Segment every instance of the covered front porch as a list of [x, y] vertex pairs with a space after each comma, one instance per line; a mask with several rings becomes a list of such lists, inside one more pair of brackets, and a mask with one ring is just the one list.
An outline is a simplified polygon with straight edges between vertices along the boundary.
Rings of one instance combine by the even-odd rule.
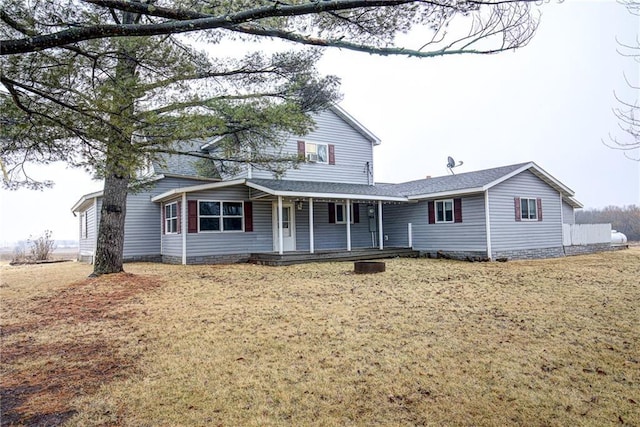
[[[371, 255], [372, 250], [384, 251], [387, 238], [384, 230], [383, 205], [390, 203], [406, 203], [406, 199], [388, 193], [376, 186], [333, 183], [268, 180], [247, 180], [246, 184], [250, 190], [250, 199], [254, 202], [270, 202], [273, 238], [273, 253], [287, 259], [301, 258], [299, 254], [305, 254], [305, 258], [321, 259], [325, 257], [335, 257], [341, 252], [340, 258], [351, 259], [364, 259], [359, 257], [365, 249]], [[259, 259], [278, 259], [266, 256]], [[360, 255], [349, 255], [358, 251]], [[312, 258], [308, 255], [319, 255]]]

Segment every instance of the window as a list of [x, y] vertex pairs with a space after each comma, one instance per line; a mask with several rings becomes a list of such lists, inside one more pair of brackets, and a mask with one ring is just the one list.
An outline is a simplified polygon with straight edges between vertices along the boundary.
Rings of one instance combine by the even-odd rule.
[[87, 213], [85, 212], [84, 212], [80, 214], [80, 235], [81, 239], [86, 239], [88, 236], [88, 234]]
[[[335, 224], [346, 224], [346, 203], [335, 203]], [[350, 221], [352, 225], [354, 222], [354, 218], [353, 203], [350, 203]]]
[[432, 201], [428, 201], [427, 207], [428, 215], [428, 224], [434, 224], [439, 223], [443, 224], [452, 223], [463, 223], [462, 198], [454, 198], [452, 199], [447, 199]]
[[198, 201], [198, 211], [199, 231], [243, 231], [243, 202]]
[[449, 199], [447, 200], [439, 200], [435, 202], [436, 216], [436, 223], [445, 223], [454, 222], [453, 207], [453, 199]]
[[521, 198], [520, 200], [521, 210], [520, 208], [521, 214], [521, 220], [538, 220], [537, 205], [537, 199], [533, 198]]
[[177, 202], [173, 202], [175, 203], [166, 204], [164, 208], [165, 210], [165, 234], [174, 234], [178, 232], [178, 213]]
[[327, 164], [329, 159], [328, 158], [328, 148], [327, 144], [309, 143], [305, 143], [305, 158], [310, 162], [322, 163]]

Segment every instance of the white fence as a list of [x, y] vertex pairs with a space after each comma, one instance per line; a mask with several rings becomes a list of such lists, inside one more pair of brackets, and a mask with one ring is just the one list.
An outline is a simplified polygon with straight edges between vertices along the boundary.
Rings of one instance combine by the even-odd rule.
[[563, 224], [563, 245], [566, 246], [585, 245], [611, 242], [611, 224]]

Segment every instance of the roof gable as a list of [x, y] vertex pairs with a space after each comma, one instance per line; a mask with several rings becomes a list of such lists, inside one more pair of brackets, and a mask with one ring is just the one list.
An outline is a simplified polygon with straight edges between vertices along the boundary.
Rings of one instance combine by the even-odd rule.
[[[219, 180], [220, 176], [212, 161], [211, 164], [205, 163], [206, 159], [192, 155], [180, 154], [160, 154], [157, 160], [153, 161], [153, 170], [155, 174], [159, 174], [167, 176], [201, 177]], [[180, 143], [176, 149], [182, 151], [206, 156], [208, 153], [202, 151], [201, 147], [205, 140], [193, 140]]]
[[406, 197], [410, 200], [415, 200], [460, 194], [466, 194], [485, 191], [523, 172], [528, 170], [548, 185], [556, 190], [575, 207], [581, 207], [580, 203], [573, 198], [575, 192], [549, 174], [533, 162], [516, 164], [489, 169], [446, 176], [425, 179], [397, 184], [380, 184], [380, 185], [394, 187], [398, 193]]
[[345, 110], [341, 107], [335, 104], [329, 108], [329, 109], [364, 137], [375, 145], [379, 145], [382, 141], [353, 117]]

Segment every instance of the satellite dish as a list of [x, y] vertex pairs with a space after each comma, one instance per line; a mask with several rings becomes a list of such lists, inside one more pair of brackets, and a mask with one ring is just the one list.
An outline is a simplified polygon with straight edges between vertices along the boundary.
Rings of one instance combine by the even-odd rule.
[[450, 156], [448, 156], [447, 161], [447, 167], [451, 173], [452, 174], [456, 174], [453, 172], [453, 168], [463, 165], [463, 163], [464, 162], [460, 161], [456, 164], [455, 160]]

